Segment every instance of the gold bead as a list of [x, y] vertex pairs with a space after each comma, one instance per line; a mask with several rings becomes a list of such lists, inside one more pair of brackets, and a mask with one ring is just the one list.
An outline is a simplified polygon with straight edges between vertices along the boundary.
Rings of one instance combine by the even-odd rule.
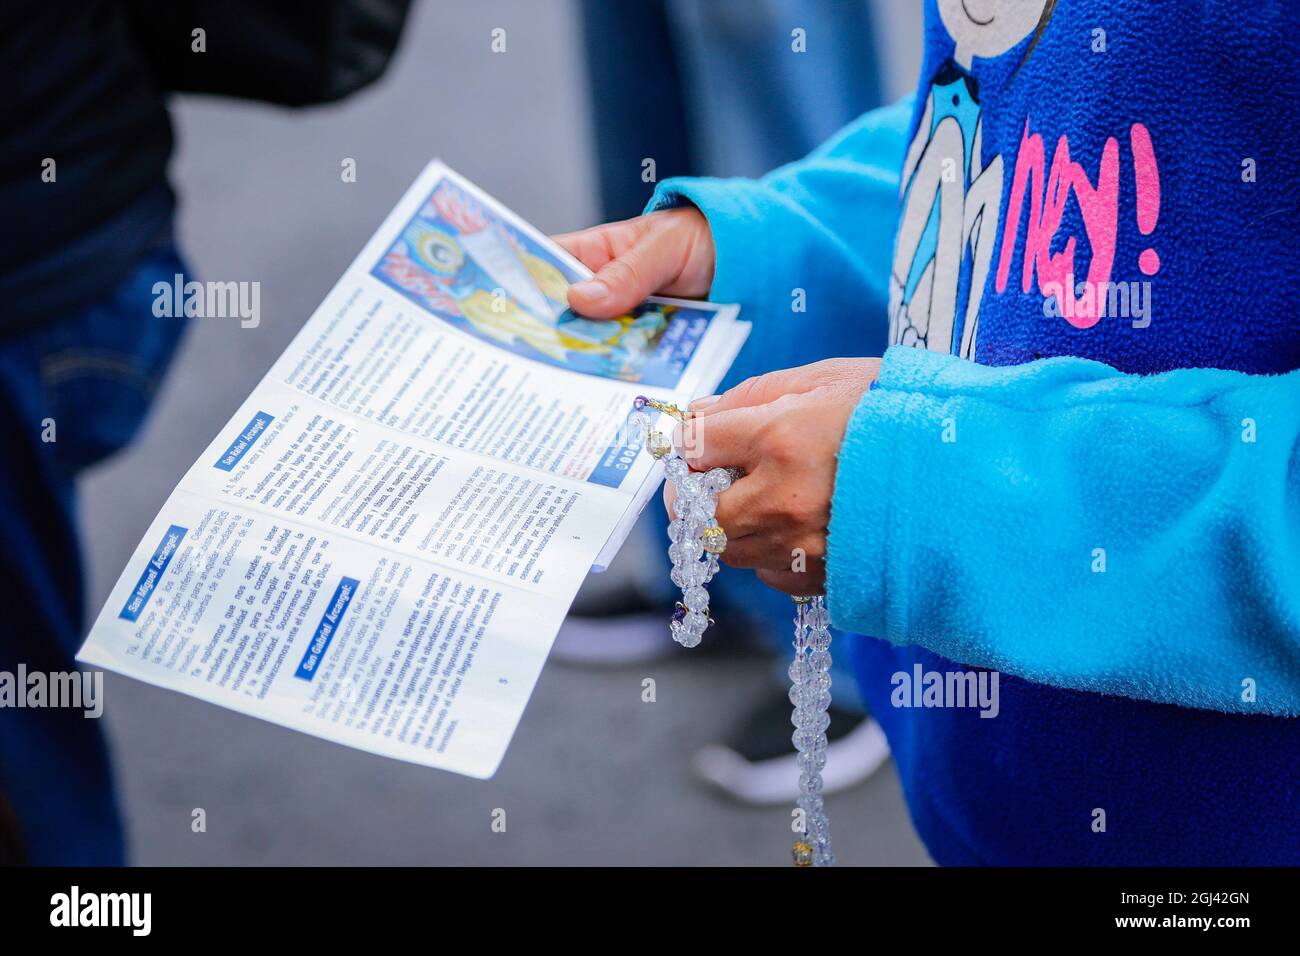
[[810, 867], [813, 862], [813, 848], [809, 843], [802, 841], [798, 841], [793, 845], [792, 854], [794, 865], [798, 867]]
[[653, 431], [647, 436], [646, 443], [646, 447], [650, 454], [656, 459], [661, 459], [668, 455], [672, 450], [672, 446], [671, 442], [664, 433], [657, 431]]
[[727, 544], [727, 537], [722, 527], [717, 525], [713, 525], [704, 529], [701, 540], [703, 549], [710, 554], [719, 555], [725, 551]]
[[667, 403], [653, 399], [646, 399], [646, 405], [662, 413], [668, 414], [680, 422], [684, 423], [688, 415], [680, 409], [675, 404]]

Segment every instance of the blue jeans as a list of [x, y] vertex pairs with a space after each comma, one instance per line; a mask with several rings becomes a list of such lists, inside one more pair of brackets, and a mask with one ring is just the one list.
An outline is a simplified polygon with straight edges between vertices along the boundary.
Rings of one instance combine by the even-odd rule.
[[[676, 175], [756, 176], [804, 156], [856, 117], [880, 104], [882, 94], [870, 4], [865, 0], [639, 0], [635, 3], [583, 0], [579, 8], [583, 21], [601, 203], [606, 221], [639, 215], [656, 184], [642, 180], [643, 160], [654, 158], [656, 181]], [[797, 26], [807, 31], [809, 53], [793, 53], [791, 30]]]
[[[4, 583], [4, 621], [0, 628], [0, 671], [16, 674], [19, 663], [30, 673], [74, 671], [74, 655], [85, 633], [84, 576], [76, 528], [75, 480], [80, 472], [130, 443], [142, 424], [161, 378], [184, 335], [185, 319], [154, 317], [152, 284], [186, 271], [171, 240], [163, 242], [102, 300], [31, 330], [0, 336], [0, 578]], [[58, 708], [0, 709], [0, 789], [17, 819], [28, 861], [40, 865], [108, 865], [124, 863], [124, 842], [102, 725], [78, 709]]]

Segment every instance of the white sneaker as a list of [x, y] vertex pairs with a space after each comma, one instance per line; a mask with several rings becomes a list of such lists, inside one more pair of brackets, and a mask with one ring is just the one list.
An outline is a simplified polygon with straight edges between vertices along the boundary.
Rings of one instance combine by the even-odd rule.
[[[779, 713], [784, 723], [772, 721], [777, 708], [769, 706], [758, 712], [742, 731], [740, 740], [733, 744], [713, 744], [700, 749], [693, 757], [693, 768], [701, 779], [737, 800], [756, 805], [793, 803], [799, 795], [796, 753], [790, 740], [793, 728], [789, 720], [790, 706], [783, 700]], [[828, 732], [827, 762], [823, 772], [824, 793], [828, 795], [846, 790], [867, 780], [890, 757], [888, 744], [881, 726], [868, 715], [852, 714], [832, 709], [832, 722]]]

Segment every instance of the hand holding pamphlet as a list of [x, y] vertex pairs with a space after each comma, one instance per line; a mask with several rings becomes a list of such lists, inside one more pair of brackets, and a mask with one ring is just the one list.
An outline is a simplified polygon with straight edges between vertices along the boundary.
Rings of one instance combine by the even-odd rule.
[[587, 571], [607, 565], [662, 478], [661, 469], [628, 432], [627, 419], [638, 393], [681, 404], [715, 389], [749, 332], [732, 305], [654, 298], [617, 320], [586, 320], [567, 309], [567, 287], [591, 273], [546, 237], [437, 161], [421, 174], [279, 359], [174, 490], [129, 561], [79, 654], [79, 660], [360, 749], [479, 777], [491, 776], [502, 758], [559, 627]]

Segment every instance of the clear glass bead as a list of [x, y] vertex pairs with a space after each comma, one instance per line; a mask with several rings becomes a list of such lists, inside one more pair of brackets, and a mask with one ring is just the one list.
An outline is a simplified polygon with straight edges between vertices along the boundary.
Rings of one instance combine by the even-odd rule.
[[698, 611], [691, 610], [685, 615], [682, 622], [685, 633], [689, 636], [694, 638], [697, 644], [700, 637], [708, 627], [708, 618], [703, 614]]
[[809, 835], [815, 835], [817, 825], [816, 816], [822, 814], [824, 807], [824, 800], [820, 795], [804, 794], [798, 800], [796, 805], [808, 815]]
[[683, 626], [680, 630], [674, 633], [675, 640], [684, 647], [689, 648], [693, 648], [699, 645], [702, 641], [702, 632], [698, 632], [688, 629]]
[[709, 602], [709, 597], [707, 592], [702, 586], [693, 586], [685, 590], [683, 597], [683, 602], [688, 609], [694, 611], [704, 611], [708, 608]]
[[707, 573], [704, 563], [698, 561], [693, 561], [681, 566], [679, 586], [685, 588], [704, 584]]
[[796, 759], [797, 765], [801, 771], [810, 770], [815, 770], [819, 772], [825, 767], [826, 761], [826, 755], [823, 753], [815, 753], [811, 752], [801, 753], [797, 754]]
[[801, 773], [799, 780], [799, 784], [802, 791], [809, 793], [818, 793], [822, 792], [824, 785], [820, 773]]
[[791, 739], [797, 751], [802, 752], [808, 752], [813, 751], [815, 746], [817, 735], [803, 728], [798, 728], [792, 735]]

